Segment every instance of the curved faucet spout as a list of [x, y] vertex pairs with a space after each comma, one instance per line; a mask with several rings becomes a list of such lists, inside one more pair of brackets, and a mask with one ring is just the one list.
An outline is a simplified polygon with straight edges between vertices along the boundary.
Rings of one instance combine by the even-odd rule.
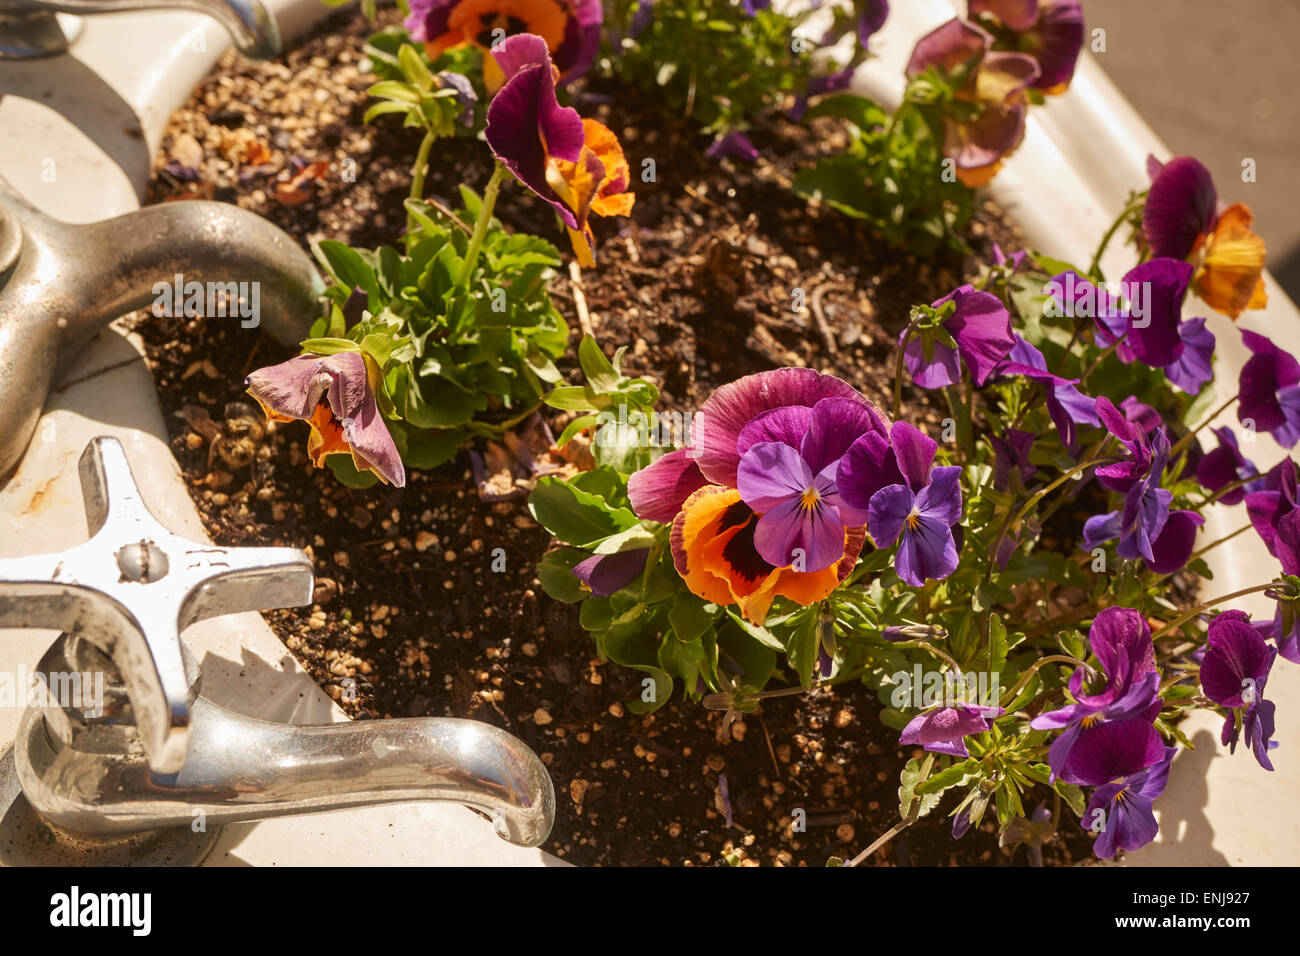
[[[7, 14], [11, 23], [16, 23], [20, 17], [44, 17], [52, 27], [54, 12], [84, 15], [153, 9], [190, 9], [207, 15], [218, 21], [230, 34], [236, 49], [244, 56], [255, 59], [268, 59], [277, 55], [282, 47], [276, 22], [259, 0], [0, 0], [0, 34], [3, 30]], [[53, 31], [40, 43], [31, 44], [25, 55], [45, 55], [64, 52], [67, 48], [67, 39], [53, 26]]]
[[549, 834], [556, 810], [553, 786], [544, 765], [520, 740], [489, 724], [454, 718], [391, 719], [311, 726], [272, 723], [236, 714], [201, 696], [193, 702], [191, 743], [182, 771], [171, 775], [153, 774], [138, 748], [90, 745], [86, 751], [52, 743], [39, 710], [28, 710], [14, 750], [18, 775], [30, 804], [45, 818], [73, 832], [97, 836], [188, 826], [201, 814], [209, 825], [380, 804], [419, 801], [447, 801], [469, 805], [489, 814], [499, 835], [518, 846], [539, 846]]
[[101, 222], [77, 226], [50, 219], [21, 198], [0, 176], [0, 417], [9, 425], [0, 437], [0, 479], [15, 467], [36, 425], [45, 398], [57, 374], [87, 342], [118, 316], [156, 302], [176, 313], [193, 307], [215, 320], [257, 325], [281, 342], [294, 345], [303, 338], [318, 313], [323, 283], [309, 256], [283, 231], [255, 214], [226, 203], [192, 201], [154, 206]]

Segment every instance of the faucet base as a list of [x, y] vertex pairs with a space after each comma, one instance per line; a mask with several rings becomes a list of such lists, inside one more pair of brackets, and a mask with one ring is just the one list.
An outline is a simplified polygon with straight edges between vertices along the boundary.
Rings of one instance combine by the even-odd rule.
[[222, 827], [213, 826], [196, 833], [188, 826], [136, 833], [115, 837], [95, 837], [74, 833], [43, 818], [26, 799], [19, 786], [11, 744], [0, 753], [0, 866], [66, 867], [71, 866], [197, 866], [208, 856], [220, 835]]
[[[69, 17], [61, 21], [57, 14], [47, 11], [38, 11], [33, 13], [0, 14], [0, 59], [27, 59], [51, 56], [67, 52], [70, 44], [80, 34], [80, 21]], [[72, 29], [68, 29], [69, 24], [75, 24]]]

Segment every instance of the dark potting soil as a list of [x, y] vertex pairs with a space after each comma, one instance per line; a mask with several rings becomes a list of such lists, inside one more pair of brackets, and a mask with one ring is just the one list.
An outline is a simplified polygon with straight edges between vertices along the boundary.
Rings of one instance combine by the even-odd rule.
[[[677, 696], [652, 716], [635, 716], [623, 707], [640, 689], [639, 675], [599, 660], [572, 607], [548, 599], [532, 571], [551, 542], [520, 502], [485, 504], [476, 495], [465, 454], [432, 472], [410, 472], [405, 489], [349, 490], [305, 458], [306, 426], [265, 424], [242, 389], [249, 370], [286, 359], [292, 352], [232, 321], [144, 316], [130, 323], [143, 338], [167, 416], [172, 446], [210, 534], [218, 543], [299, 545], [312, 553], [318, 582], [312, 607], [268, 613], [268, 622], [317, 681], [356, 718], [457, 715], [491, 722], [519, 736], [540, 754], [557, 785], [558, 819], [546, 850], [583, 865], [824, 865], [830, 856], [853, 857], [898, 820], [898, 770], [920, 750], [900, 749], [872, 694], [857, 683], [769, 701], [718, 737], [721, 715]], [[954, 256], [926, 262], [889, 247], [834, 210], [810, 208], [783, 187], [796, 164], [835, 145], [836, 127], [780, 125], [756, 138], [768, 159], [753, 167], [714, 163], [703, 155], [707, 141], [688, 124], [604, 80], [577, 104], [618, 131], [635, 171], [644, 157], [656, 159], [657, 182], [633, 182], [638, 201], [630, 221], [596, 221], [599, 265], [580, 277], [593, 328], [607, 351], [628, 344], [627, 370], [659, 382], [667, 409], [694, 410], [714, 388], [745, 374], [784, 365], [806, 365], [836, 373], [886, 407], [890, 400], [894, 346], [912, 304], [944, 295], [975, 262]], [[397, 242], [419, 134], [390, 117], [366, 127], [362, 44], [372, 27], [341, 12], [280, 60], [256, 65], [228, 56], [173, 119], [157, 163], [150, 201], [204, 197], [237, 203], [274, 221], [304, 244], [325, 237], [365, 246]], [[880, 865], [1002, 865], [1026, 862], [1025, 850], [1000, 851], [992, 822], [956, 842], [949, 834], [951, 794], [936, 812], [888, 843], [867, 862]], [[461, 180], [481, 190], [491, 169], [483, 143], [459, 139], [436, 147], [426, 191], [452, 205]], [[510, 184], [497, 208], [502, 222], [566, 245], [548, 208]], [[978, 256], [1022, 244], [992, 205], [983, 205], [968, 237]], [[1049, 866], [1088, 859], [1089, 844], [1068, 812], [1044, 852]], [[276, 173], [295, 159], [332, 164], [324, 177], [277, 189]], [[553, 282], [553, 295], [578, 339], [574, 285], [562, 274]], [[933, 430], [941, 414], [908, 389], [906, 405]], [[505, 572], [490, 569], [497, 547], [507, 555]], [[198, 168], [198, 182], [188, 181], [173, 163]], [[807, 830], [794, 826], [797, 808], [806, 811]], [[353, 701], [343, 691], [349, 678], [360, 690]], [[809, 308], [791, 309], [798, 288]]]

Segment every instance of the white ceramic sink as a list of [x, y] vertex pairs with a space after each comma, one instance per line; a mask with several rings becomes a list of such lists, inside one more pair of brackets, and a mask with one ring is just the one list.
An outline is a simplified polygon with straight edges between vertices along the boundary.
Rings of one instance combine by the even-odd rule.
[[[0, 172], [25, 198], [52, 216], [71, 222], [96, 221], [138, 209], [167, 122], [230, 44], [223, 28], [203, 15], [185, 12], [139, 12], [89, 17], [68, 55], [41, 60], [0, 61]], [[89, 346], [51, 394], [33, 440], [16, 473], [0, 489], [0, 558], [70, 549], [88, 536], [76, 460], [92, 437], [109, 434], [121, 440], [149, 507], [166, 526], [191, 538], [204, 539], [204, 530], [170, 451], [154, 385], [137, 342], [110, 328]], [[411, 803], [227, 826], [206, 861], [208, 865], [568, 865], [541, 850], [515, 847], [497, 837], [490, 822], [458, 804]], [[258, 614], [240, 614], [198, 624], [186, 631], [186, 642], [202, 664], [205, 695], [250, 716], [299, 723], [346, 721], [347, 717], [302, 670]], [[0, 669], [11, 674], [33, 667], [58, 633], [0, 629]], [[287, 41], [329, 11], [316, 0], [268, 3]], [[14, 738], [22, 709], [0, 706], [0, 745]]]

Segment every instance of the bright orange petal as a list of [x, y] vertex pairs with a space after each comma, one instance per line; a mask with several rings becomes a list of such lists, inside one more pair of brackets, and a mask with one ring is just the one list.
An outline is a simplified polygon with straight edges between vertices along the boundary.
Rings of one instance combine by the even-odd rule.
[[1267, 303], [1262, 278], [1266, 254], [1265, 242], [1250, 229], [1253, 219], [1250, 209], [1242, 202], [1225, 209], [1205, 243], [1203, 261], [1193, 280], [1198, 295], [1213, 308], [1235, 320], [1247, 308], [1261, 308]]
[[739, 491], [710, 484], [696, 491], [688, 498], [673, 524], [670, 540], [676, 568], [691, 591], [706, 601], [724, 606], [735, 602], [730, 586], [725, 579], [704, 568], [703, 547], [716, 537], [723, 525], [726, 512], [740, 501]]
[[540, 36], [545, 40], [550, 51], [554, 52], [564, 40], [569, 17], [563, 5], [555, 0], [462, 0], [450, 14], [447, 21], [449, 32], [453, 30], [487, 50], [503, 34], [493, 35], [493, 30], [503, 30], [510, 34], [526, 32]]
[[595, 119], [584, 119], [585, 144], [601, 161], [605, 170], [605, 177], [591, 206], [591, 211], [601, 216], [630, 215], [636, 197], [626, 191], [630, 183], [630, 168], [619, 142], [614, 133]]
[[322, 400], [308, 420], [310, 430], [307, 452], [315, 467], [323, 467], [324, 459], [330, 454], [350, 452], [350, 448], [344, 439], [344, 432], [341, 424], [335, 417], [327, 401]]

